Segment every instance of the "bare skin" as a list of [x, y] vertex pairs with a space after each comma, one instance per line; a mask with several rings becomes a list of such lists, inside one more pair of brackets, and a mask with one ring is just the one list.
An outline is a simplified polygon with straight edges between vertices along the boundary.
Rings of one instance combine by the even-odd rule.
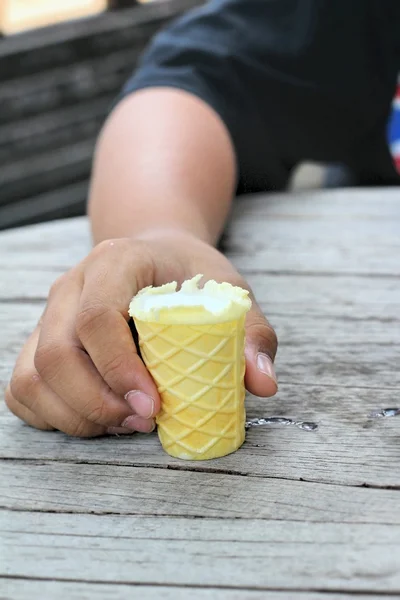
[[[153, 88], [136, 93], [124, 100], [113, 112], [104, 128], [97, 145], [89, 202], [89, 211], [95, 247], [84, 260], [56, 281], [50, 291], [47, 306], [40, 322], [20, 353], [6, 395], [6, 402], [11, 411], [33, 427], [46, 430], [56, 429], [73, 436], [90, 437], [107, 434], [152, 431], [160, 400], [155, 384], [138, 355], [128, 324], [127, 308], [132, 297], [145, 285], [159, 285], [174, 280], [180, 282], [202, 272], [206, 279], [225, 281], [248, 288], [247, 284], [227, 259], [214, 247], [224, 227], [234, 194], [236, 176], [234, 150], [225, 126], [211, 108], [190, 94], [178, 90]], [[273, 363], [277, 347], [276, 335], [253, 298], [253, 306], [246, 320], [246, 387], [258, 396], [272, 396], [278, 391]]]

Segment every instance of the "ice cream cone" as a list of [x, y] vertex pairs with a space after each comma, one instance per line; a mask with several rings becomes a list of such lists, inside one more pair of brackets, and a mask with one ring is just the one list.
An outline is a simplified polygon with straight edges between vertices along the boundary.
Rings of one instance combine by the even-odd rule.
[[144, 362], [155, 380], [162, 400], [161, 411], [157, 417], [158, 435], [164, 450], [172, 456], [184, 459], [203, 460], [220, 457], [235, 451], [242, 445], [245, 436], [244, 377], [245, 368], [244, 349], [244, 327], [245, 315], [251, 304], [246, 291], [228, 284], [209, 282], [200, 290], [197, 285], [201, 275], [184, 283], [180, 291], [176, 293], [176, 284], [169, 284], [160, 288], [148, 288], [139, 293], [132, 301], [130, 309], [138, 331], [140, 348]]

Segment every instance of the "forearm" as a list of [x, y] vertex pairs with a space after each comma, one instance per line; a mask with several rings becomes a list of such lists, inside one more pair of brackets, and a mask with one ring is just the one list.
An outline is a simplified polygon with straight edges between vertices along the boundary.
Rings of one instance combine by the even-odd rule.
[[149, 230], [164, 229], [177, 230], [190, 233], [203, 240], [213, 244], [217, 241], [226, 220], [234, 192], [236, 178], [234, 150], [228, 133], [223, 123], [210, 107], [192, 95], [178, 90], [155, 88], [135, 93], [128, 97], [115, 109], [105, 126], [97, 144], [89, 201], [89, 211], [95, 243], [114, 237], [142, 236]]

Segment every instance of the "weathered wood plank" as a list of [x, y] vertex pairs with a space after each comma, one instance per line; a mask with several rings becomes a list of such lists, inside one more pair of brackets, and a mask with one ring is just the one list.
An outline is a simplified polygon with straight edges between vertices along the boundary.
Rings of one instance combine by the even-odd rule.
[[57, 272], [61, 269], [66, 270], [83, 258], [90, 250], [89, 225], [86, 219], [77, 218], [42, 224], [5, 231], [0, 234], [0, 268], [10, 269], [14, 272], [24, 267], [28, 269], [38, 267], [44, 270], [56, 268]]
[[[398, 320], [350, 319], [337, 316], [316, 318], [312, 315], [275, 313], [271, 310], [267, 314], [276, 330], [280, 344], [277, 362], [278, 377], [280, 382], [307, 384], [311, 386], [342, 386], [395, 389], [400, 383], [400, 373], [398, 369], [397, 334]], [[32, 304], [0, 303], [0, 322], [3, 333], [7, 336], [8, 342], [0, 368], [0, 379], [6, 379], [28, 332], [34, 328], [43, 310], [44, 302]]]
[[[281, 415], [319, 422], [319, 430], [307, 433], [294, 427], [262, 427], [248, 431], [246, 442], [240, 451], [226, 457], [205, 463], [192, 463], [171, 458], [162, 451], [156, 435], [144, 436], [101, 438], [91, 440], [73, 439], [56, 432], [41, 432], [26, 427], [8, 412], [4, 404], [0, 403], [0, 457], [12, 459], [63, 461], [117, 465], [148, 466], [222, 473], [249, 474], [261, 477], [290, 479], [360, 486], [391, 487], [400, 488], [400, 473], [396, 466], [400, 459], [399, 424], [397, 418], [369, 421], [366, 416], [373, 408], [393, 405], [393, 391], [379, 390], [322, 387], [303, 385], [283, 384], [276, 399], [265, 400], [250, 397], [247, 403], [249, 416]], [[6, 384], [0, 384], [0, 397]]]
[[117, 93], [125, 80], [136, 64], [136, 60], [148, 39], [147, 35], [143, 40], [140, 47], [133, 46], [128, 50], [121, 51], [105, 56], [76, 63], [67, 68], [60, 67], [6, 82], [0, 87], [0, 124], [37, 114], [97, 98], [104, 94]]
[[0, 47], [0, 70], [4, 79], [18, 77], [22, 73], [34, 73], [50, 68], [56, 64], [61, 65], [67, 65], [90, 56], [107, 55], [119, 48], [135, 46], [137, 37], [140, 37], [149, 26], [154, 31], [169, 20], [179, 15], [184, 11], [203, 3], [198, 0], [170, 0], [149, 5], [121, 11], [108, 13], [91, 19], [49, 27], [44, 30], [31, 31], [21, 36], [15, 36], [2, 40]]
[[0, 526], [4, 555], [0, 568], [0, 575], [102, 582], [213, 586], [275, 590], [380, 592], [400, 594], [400, 526], [392, 525], [309, 523], [286, 521], [190, 519], [185, 518], [77, 515], [15, 512], [3, 511], [0, 516]]
[[315, 483], [249, 477], [245, 478], [221, 473], [196, 472], [162, 469], [124, 467], [112, 465], [67, 464], [50, 462], [44, 464], [13, 461], [4, 461], [0, 466], [0, 505], [1, 509], [67, 513], [118, 514], [126, 515], [229, 518], [341, 523], [375, 523], [400, 525], [399, 491], [361, 488], [353, 488]]
[[[400, 212], [399, 192], [395, 189], [387, 189], [378, 192], [374, 190], [343, 190], [317, 191], [294, 195], [277, 194], [265, 196], [250, 197], [236, 203], [232, 222], [224, 243], [228, 255], [244, 273], [275, 273], [294, 272], [300, 274], [343, 274], [355, 276], [361, 274], [374, 277], [381, 275], [398, 276], [399, 272], [398, 254], [400, 246], [398, 227]], [[87, 225], [84, 219], [79, 219], [26, 228], [20, 238], [13, 232], [0, 237], [0, 266], [8, 265], [11, 259], [3, 253], [8, 246], [15, 255], [14, 269], [20, 263], [18, 250], [30, 246], [32, 267], [60, 264], [64, 266], [74, 264], [74, 253], [69, 262], [65, 262], [65, 254], [59, 248], [59, 239], [73, 237], [75, 243], [87, 248]], [[43, 234], [52, 246], [52, 253], [43, 252]]]
[[115, 94], [107, 94], [101, 98], [81, 103], [77, 106], [62, 108], [0, 126], [0, 161], [4, 166], [10, 159], [14, 162], [35, 153], [45, 153], [76, 142], [81, 139], [85, 139], [96, 136], [106, 115], [115, 99]]
[[376, 275], [383, 274], [400, 275], [398, 258], [400, 250], [400, 238], [398, 231], [400, 212], [399, 190], [394, 188], [389, 191], [353, 190], [310, 191], [293, 195], [261, 195], [243, 199], [236, 204], [225, 248], [240, 269], [263, 272], [274, 271], [319, 272]]
[[[53, 581], [43, 581], [8, 579], [3, 581], [3, 586], [7, 591], [7, 597], [0, 592], [0, 600], [32, 600], [32, 598], [50, 598], [54, 600], [102, 600], [126, 600], [134, 598], [140, 598], [140, 600], [161, 600], [199, 600], [327, 600], [327, 594], [304, 592], [279, 592], [243, 590], [224, 590], [212, 588], [200, 589], [186, 586], [182, 587], [168, 586], [150, 586], [130, 585], [107, 583], [103, 584]], [[354, 594], [344, 594], [334, 593], [329, 595], [329, 600], [354, 600]], [[366, 595], [357, 595], [357, 600], [387, 600], [387, 595]], [[0, 579], [0, 588], [2, 583]]]
[[[277, 223], [285, 219], [296, 218], [299, 224], [304, 220], [314, 220], [319, 222], [327, 220], [334, 224], [340, 221], [350, 220], [355, 221], [373, 221], [378, 225], [380, 221], [392, 217], [398, 217], [400, 209], [400, 199], [398, 187], [387, 187], [385, 188], [349, 188], [306, 190], [297, 192], [284, 193], [257, 194], [239, 197], [235, 204], [233, 214], [233, 221], [240, 221], [244, 218], [256, 220], [260, 223], [258, 229], [262, 228], [262, 222], [265, 218], [276, 219]], [[379, 235], [379, 225], [375, 231]]]
[[17, 161], [3, 168], [0, 173], [0, 184], [2, 192], [0, 205], [19, 200], [30, 196], [34, 198], [35, 195], [55, 189], [62, 189], [69, 184], [86, 180], [91, 167], [95, 138], [92, 137], [47, 153]]
[[[87, 199], [88, 181], [80, 181], [80, 182], [67, 185], [63, 185], [62, 189], [57, 189], [31, 197], [16, 201], [0, 207], [0, 229], [9, 227], [13, 227], [17, 223], [21, 226], [25, 223], [41, 222], [45, 219], [60, 218], [66, 215], [80, 215], [85, 212]], [[13, 270], [9, 268], [5, 272], [0, 265], [1, 279], [5, 287], [9, 281], [7, 275], [13, 274]], [[36, 270], [37, 277], [31, 272], [34, 280], [41, 281], [42, 268], [39, 272]], [[57, 267], [56, 272], [60, 274], [67, 269], [61, 269]], [[24, 277], [24, 272], [20, 270], [22, 279]], [[25, 278], [23, 286], [28, 282]], [[0, 298], [2, 293], [0, 289]]]

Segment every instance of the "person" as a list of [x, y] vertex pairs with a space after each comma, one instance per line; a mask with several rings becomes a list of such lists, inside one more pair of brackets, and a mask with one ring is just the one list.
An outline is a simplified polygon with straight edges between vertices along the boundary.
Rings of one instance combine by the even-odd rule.
[[[247, 287], [246, 282], [217, 248], [235, 193], [284, 189], [295, 165], [304, 160], [345, 164], [362, 185], [397, 185], [400, 181], [388, 148], [386, 131], [400, 63], [400, 3], [396, 0], [213, 0], [181, 17], [154, 38], [106, 122], [97, 142], [88, 206], [95, 247], [85, 259], [56, 281], [51, 289], [44, 314], [18, 358], [5, 398], [11, 411], [35, 428], [60, 430], [75, 437], [151, 431], [160, 405], [157, 389], [136, 351], [127, 316], [128, 301], [142, 288], [198, 275]], [[276, 394], [277, 382], [273, 363], [278, 345], [275, 333], [254, 299], [246, 324], [246, 387], [254, 394], [266, 397]]]

